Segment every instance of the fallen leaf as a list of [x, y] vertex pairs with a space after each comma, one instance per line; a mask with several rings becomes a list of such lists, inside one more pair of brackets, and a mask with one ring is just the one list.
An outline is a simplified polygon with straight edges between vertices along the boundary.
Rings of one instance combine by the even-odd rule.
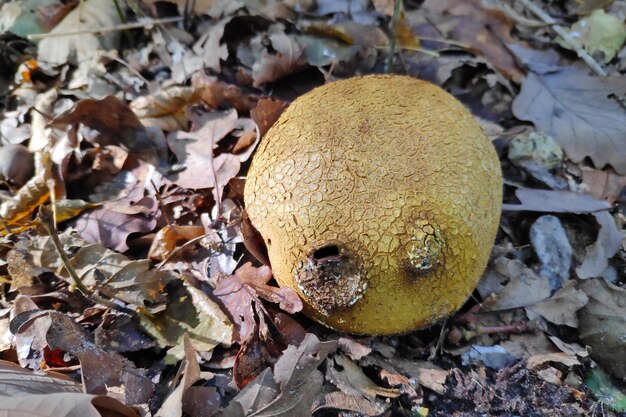
[[509, 278], [509, 281], [500, 292], [496, 294], [495, 302], [487, 307], [488, 310], [493, 311], [530, 306], [549, 297], [551, 293], [551, 287], [547, 278], [537, 274], [521, 262], [503, 257], [499, 257], [494, 262], [494, 270], [501, 275]]
[[557, 73], [541, 75], [529, 73], [523, 83], [520, 93], [515, 99], [512, 106], [514, 115], [519, 119], [533, 122], [536, 128], [552, 136], [565, 151], [568, 157], [576, 163], [589, 156], [597, 168], [602, 168], [609, 163], [619, 174], [626, 174], [626, 148], [623, 144], [626, 133], [626, 124], [622, 123], [626, 116], [626, 112], [620, 100], [626, 95], [626, 79], [620, 76], [604, 77], [593, 77], [575, 66], [570, 66]]
[[626, 186], [626, 176], [617, 174], [614, 170], [597, 170], [586, 167], [582, 167], [582, 184], [583, 190], [589, 193], [597, 199], [606, 201], [612, 204], [614, 204]]
[[76, 6], [75, 1], [71, 1], [66, 4], [56, 2], [55, 0], [26, 0], [19, 3], [4, 3], [0, 13], [3, 17], [0, 24], [0, 32], [5, 33], [9, 31], [19, 36], [26, 36], [35, 33], [47, 33], [52, 29]]
[[[570, 33], [573, 39], [591, 55], [602, 63], [606, 63], [612, 60], [623, 45], [626, 38], [626, 30], [623, 20], [610, 14], [606, 14], [603, 9], [596, 9], [588, 16], [581, 19], [571, 26]], [[567, 43], [560, 42], [561, 46], [568, 47]]]
[[574, 328], [578, 327], [578, 320], [576, 312], [587, 304], [588, 298], [584, 292], [576, 289], [576, 281], [567, 281], [562, 289], [549, 298], [541, 301], [527, 308], [529, 310], [540, 315], [550, 322], [559, 325], [566, 325]]
[[579, 193], [568, 191], [521, 188], [517, 188], [515, 192], [516, 197], [522, 202], [519, 204], [503, 204], [503, 210], [516, 211], [554, 212], [559, 213], [584, 213], [608, 210], [612, 207], [608, 202], [598, 200], [587, 194]]
[[203, 102], [212, 109], [218, 109], [225, 103], [230, 107], [234, 107], [238, 113], [246, 113], [255, 107], [256, 103], [256, 95], [244, 94], [237, 85], [229, 84], [219, 81], [217, 77], [207, 75], [202, 70], [193, 74], [191, 78], [191, 86], [201, 90], [200, 97]]
[[158, 206], [156, 200], [151, 197], [146, 197], [135, 204], [138, 206], [142, 206], [152, 211], [148, 215], [140, 214], [129, 215], [115, 210], [111, 204], [107, 203], [103, 206], [82, 214], [81, 216], [71, 221], [70, 225], [82, 238], [89, 242], [103, 245], [119, 252], [125, 252], [128, 248], [127, 239], [130, 234], [141, 232], [145, 233], [153, 230], [157, 223], [157, 214]]
[[589, 279], [580, 283], [578, 289], [583, 290], [589, 298], [587, 305], [579, 311], [579, 335], [582, 341], [591, 347], [591, 357], [599, 363], [608, 371], [617, 377], [626, 380], [626, 363], [623, 359], [626, 355], [626, 345], [624, 341], [626, 334], [626, 290], [607, 282], [603, 279]]
[[106, 351], [122, 353], [127, 352], [136, 352], [157, 347], [157, 343], [142, 330], [140, 320], [128, 314], [112, 311], [108, 311], [102, 316], [102, 321], [98, 327], [94, 332], [94, 340], [97, 346]]
[[329, 410], [335, 410], [348, 411], [356, 413], [360, 416], [369, 416], [373, 417], [382, 415], [389, 408], [390, 404], [378, 401], [372, 402], [359, 395], [349, 395], [339, 391], [326, 394], [320, 399], [315, 402], [312, 410], [315, 415], [318, 411]]
[[252, 109], [250, 113], [252, 119], [258, 126], [260, 135], [262, 138], [269, 129], [276, 121], [288, 105], [286, 102], [273, 98], [262, 98], [257, 104], [256, 108]]
[[257, 329], [255, 329], [251, 336], [243, 342], [235, 360], [233, 367], [233, 380], [240, 389], [244, 387], [259, 375], [270, 365], [271, 356], [266, 345], [261, 338]]
[[337, 342], [321, 342], [314, 334], [308, 334], [299, 346], [290, 345], [283, 353], [274, 366], [274, 373], [269, 369], [260, 374], [255, 380], [250, 383], [233, 399], [225, 410], [217, 416], [221, 417], [242, 417], [246, 416], [269, 417], [282, 417], [305, 416], [310, 415], [313, 402], [322, 386], [323, 376], [316, 368], [337, 348]]
[[175, 225], [171, 226], [167, 225], [158, 231], [153, 241], [148, 254], [149, 259], [158, 261], [163, 260], [171, 256], [177, 250], [181, 249], [182, 245], [192, 240], [205, 235], [205, 229], [201, 226], [187, 226], [183, 225], [179, 226]]
[[36, 209], [41, 205], [48, 201], [50, 194], [50, 189], [47, 182], [53, 178], [52, 173], [50, 169], [45, 169], [27, 181], [25, 185], [20, 188], [16, 194], [12, 197], [3, 201], [0, 205], [0, 217], [4, 220], [0, 230], [0, 234], [5, 234], [20, 231], [20, 228], [29, 225], [27, 217]]
[[244, 417], [254, 415], [256, 411], [265, 407], [279, 395], [279, 388], [274, 378], [271, 368], [266, 368], [262, 373], [257, 376], [254, 380], [246, 385], [230, 402], [223, 411], [217, 414], [217, 417]]
[[36, 415], [42, 417], [70, 417], [79, 415], [82, 417], [101, 417], [104, 415], [111, 417], [137, 417], [140, 415], [129, 407], [111, 397], [101, 396], [82, 393], [50, 393], [48, 394], [36, 395], [34, 394], [13, 396], [9, 398], [0, 396], [0, 402], [3, 410], [7, 415], [22, 416], [29, 416]]
[[136, 115], [126, 103], [113, 96], [108, 96], [100, 100], [86, 99], [78, 101], [73, 108], [52, 120], [50, 126], [57, 127], [67, 124], [75, 131], [80, 123], [101, 133], [94, 137], [85, 137], [89, 142], [102, 146], [111, 145], [119, 145], [135, 156], [153, 165], [158, 166], [159, 156], [164, 150], [164, 143], [160, 144], [154, 142]]
[[508, 146], [507, 153], [508, 159], [515, 164], [519, 165], [520, 161], [528, 160], [532, 160], [548, 168], [553, 168], [561, 164], [563, 157], [563, 151], [559, 146], [550, 136], [535, 132], [528, 132], [530, 133], [517, 136], [512, 139]]
[[508, 44], [507, 47], [524, 66], [536, 74], [542, 75], [559, 71], [562, 68], [560, 64], [561, 55], [554, 49], [546, 49], [540, 50], [517, 44]]
[[570, 354], [574, 354], [580, 357], [588, 357], [589, 353], [587, 348], [582, 346], [577, 343], [567, 343], [555, 336], [550, 335], [548, 337], [551, 342], [562, 352]]
[[442, 369], [431, 362], [405, 359], [396, 356], [389, 359], [389, 362], [396, 368], [412, 378], [415, 378], [420, 385], [442, 395], [446, 390], [446, 381], [450, 371]]
[[561, 352], [554, 352], [552, 353], [536, 354], [529, 357], [526, 365], [528, 369], [536, 369], [541, 365], [548, 362], [560, 363], [568, 367], [571, 367], [577, 365], [581, 365], [575, 354], [571, 353]]
[[220, 20], [212, 24], [209, 28], [202, 31], [202, 35], [196, 42], [192, 48], [195, 53], [203, 58], [204, 67], [211, 69], [217, 73], [220, 73], [221, 69], [221, 61], [227, 61], [229, 54], [227, 44], [221, 44], [221, 40], [223, 36], [225, 28], [232, 18], [228, 17]]
[[[37, 321], [43, 318], [49, 319], [45, 337], [48, 345], [52, 349], [59, 349], [69, 353], [78, 358], [81, 364], [82, 377], [86, 392], [96, 394], [107, 394], [119, 397], [128, 404], [139, 404], [147, 401], [152, 394], [153, 388], [151, 381], [129, 361], [117, 353], [103, 351], [92, 342], [84, 329], [62, 313], [51, 311], [46, 312], [36, 311], [26, 311], [15, 317], [11, 325], [14, 333], [20, 333], [25, 326], [18, 326], [21, 321], [20, 316], [31, 316], [35, 314], [33, 320]], [[114, 391], [114, 387], [125, 387], [120, 394]]]
[[82, 393], [83, 389], [82, 385], [64, 374], [53, 372], [45, 372], [41, 371], [35, 372], [25, 369], [8, 361], [0, 360], [0, 396], [9, 396], [14, 398], [24, 394], [40, 394], [65, 393]]
[[210, 118], [205, 118], [204, 123], [198, 130], [191, 132], [178, 131], [170, 135], [168, 141], [179, 162], [185, 168], [177, 173], [170, 175], [170, 179], [178, 185], [184, 188], [196, 189], [217, 187], [221, 191], [228, 181], [236, 176], [239, 171], [241, 163], [239, 157], [226, 153], [214, 157], [214, 150], [218, 142], [235, 129], [246, 125], [245, 120], [239, 119], [235, 110], [212, 114]]
[[233, 340], [233, 327], [229, 319], [217, 304], [204, 292], [183, 281], [183, 285], [170, 285], [168, 295], [169, 301], [164, 309], [152, 314], [141, 314], [142, 326], [144, 330], [152, 336], [161, 347], [169, 349], [164, 360], [167, 364], [174, 364], [185, 356], [183, 340], [184, 335], [188, 334], [195, 350], [204, 354], [211, 352], [217, 345], [230, 346]]
[[613, 217], [610, 213], [606, 211], [593, 213], [600, 227], [596, 241], [585, 249], [585, 254], [581, 265], [576, 268], [576, 272], [579, 277], [583, 279], [594, 277], [600, 277], [609, 265], [608, 260], [614, 256], [620, 248], [624, 238]]
[[515, 356], [521, 359], [527, 359], [532, 356], [539, 354], [543, 354], [557, 351], [544, 332], [538, 331], [533, 333], [515, 334], [511, 334], [509, 340], [502, 341], [500, 345]]
[[524, 74], [517, 64], [515, 58], [506, 45], [521, 43], [510, 36], [513, 22], [501, 11], [484, 7], [480, 0], [463, 1], [457, 0], [427, 0], [420, 8], [426, 12], [432, 13], [438, 17], [445, 15], [445, 19], [438, 18], [440, 22], [436, 25], [443, 34], [468, 45], [471, 52], [484, 57], [488, 63], [514, 81], [519, 82], [523, 79]]
[[519, 358], [509, 352], [503, 347], [499, 345], [490, 346], [472, 345], [470, 349], [461, 355], [463, 365], [467, 365], [481, 363], [486, 367], [498, 370], [509, 367], [518, 362]]
[[[64, 19], [49, 32], [49, 36], [39, 42], [38, 49], [38, 59], [44, 62], [59, 65], [67, 63], [77, 64], [92, 59], [98, 50], [103, 49], [108, 50], [117, 48], [120, 32], [116, 31], [109, 31], [97, 36], [98, 29], [114, 27], [122, 23], [122, 17], [118, 11], [113, 0], [87, 0], [79, 2], [76, 8], [66, 15]], [[58, 37], [53, 35], [76, 32], [77, 31], [88, 31], [89, 33], [62, 36]]]
[[400, 396], [400, 390], [392, 388], [388, 388], [380, 387], [369, 378], [365, 374], [359, 366], [350, 359], [340, 354], [338, 354], [327, 362], [327, 372], [326, 377], [335, 385], [345, 393], [349, 395], [360, 395], [367, 399], [371, 402], [375, 401], [376, 396], [380, 396], [388, 398], [394, 398]]
[[195, 383], [200, 379], [200, 367], [197, 360], [195, 351], [191, 341], [187, 333], [185, 333], [183, 340], [185, 356], [181, 365], [182, 369], [179, 371], [183, 376], [176, 387], [165, 399], [158, 411], [153, 415], [156, 417], [182, 417], [183, 413], [182, 408], [183, 397], [186, 391]]
[[345, 335], [338, 338], [339, 348], [348, 356], [355, 361], [358, 361], [364, 357], [372, 353], [372, 349], [367, 341], [363, 341], [356, 340], [349, 336]]
[[620, 413], [626, 412], [626, 395], [618, 388], [613, 384], [607, 374], [600, 369], [595, 369], [588, 372], [586, 376], [585, 382], [596, 398], [610, 409]]
[[188, 118], [184, 107], [200, 100], [202, 93], [202, 89], [193, 87], [170, 86], [172, 87], [159, 90], [157, 93], [147, 96], [141, 96], [133, 100], [129, 105], [130, 109], [134, 112], [144, 126], [148, 127], [153, 126], [159, 127], [167, 131], [174, 131], [187, 128]]
[[542, 369], [537, 372], [537, 376], [538, 376], [543, 380], [551, 384], [559, 385], [562, 383], [562, 379], [563, 373], [555, 368], [549, 366], [548, 368]]
[[266, 83], [274, 81], [296, 72], [306, 67], [307, 63], [304, 57], [304, 49], [297, 41], [295, 37], [278, 30], [276, 30], [268, 36], [275, 53], [272, 53], [265, 49], [261, 52], [260, 56], [252, 66], [252, 76], [254, 81], [253, 86], [260, 87]]
[[216, 387], [202, 386], [191, 386], [185, 392], [183, 398], [182, 409], [187, 415], [194, 416], [212, 416], [218, 413], [220, 409], [221, 396]]
[[251, 263], [246, 263], [235, 271], [230, 277], [219, 279], [213, 294], [227, 313], [235, 326], [234, 341], [241, 344], [253, 334], [256, 325], [255, 314], [256, 306], [261, 304], [261, 298], [280, 304], [281, 309], [291, 313], [299, 312], [302, 308], [302, 302], [296, 292], [288, 288], [279, 288], [266, 285], [272, 276], [270, 268], [266, 266], [258, 268], [253, 267]]

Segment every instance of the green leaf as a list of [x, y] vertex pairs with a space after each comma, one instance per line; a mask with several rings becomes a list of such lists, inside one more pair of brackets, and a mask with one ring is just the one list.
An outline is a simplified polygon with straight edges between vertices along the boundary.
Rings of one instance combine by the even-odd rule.
[[592, 392], [596, 399], [601, 402], [615, 412], [626, 412], [626, 395], [619, 390], [611, 381], [609, 376], [605, 372], [600, 369], [596, 369], [587, 373], [585, 383]]

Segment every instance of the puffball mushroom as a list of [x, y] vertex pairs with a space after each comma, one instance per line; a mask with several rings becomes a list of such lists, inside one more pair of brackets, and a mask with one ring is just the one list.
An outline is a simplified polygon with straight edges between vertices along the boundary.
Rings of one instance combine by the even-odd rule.
[[499, 223], [502, 194], [502, 179], [498, 157], [490, 141], [466, 108], [452, 96], [433, 84], [405, 76], [389, 75], [372, 75], [328, 83], [296, 99], [284, 112], [263, 138], [250, 167], [244, 191], [244, 198], [249, 219], [265, 241], [273, 273], [279, 285], [293, 288], [305, 302], [304, 313], [328, 327], [355, 334], [387, 335], [404, 333], [430, 325], [460, 308], [474, 288], [487, 263]]

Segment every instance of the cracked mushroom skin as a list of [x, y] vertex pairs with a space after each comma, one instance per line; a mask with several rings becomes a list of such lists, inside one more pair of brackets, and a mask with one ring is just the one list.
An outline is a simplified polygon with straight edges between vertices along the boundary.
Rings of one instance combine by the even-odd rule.
[[487, 263], [499, 223], [502, 193], [502, 179], [498, 157], [490, 141], [465, 107], [452, 96], [433, 84], [405, 76], [375, 75], [342, 80], [321, 86], [295, 100], [284, 112], [264, 137], [250, 167], [243, 195], [249, 219], [265, 241], [274, 275], [279, 284], [295, 289], [305, 302], [304, 313], [328, 327], [355, 334], [387, 335], [404, 333], [430, 325], [460, 308], [474, 288]]

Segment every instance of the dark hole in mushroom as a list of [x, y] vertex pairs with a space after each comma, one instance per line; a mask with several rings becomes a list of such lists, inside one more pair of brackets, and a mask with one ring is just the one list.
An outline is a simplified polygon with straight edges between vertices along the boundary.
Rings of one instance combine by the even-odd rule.
[[319, 261], [328, 260], [326, 261], [338, 260], [340, 257], [340, 251], [338, 245], [330, 245], [324, 246], [319, 248], [313, 252], [312, 257], [314, 260]]

